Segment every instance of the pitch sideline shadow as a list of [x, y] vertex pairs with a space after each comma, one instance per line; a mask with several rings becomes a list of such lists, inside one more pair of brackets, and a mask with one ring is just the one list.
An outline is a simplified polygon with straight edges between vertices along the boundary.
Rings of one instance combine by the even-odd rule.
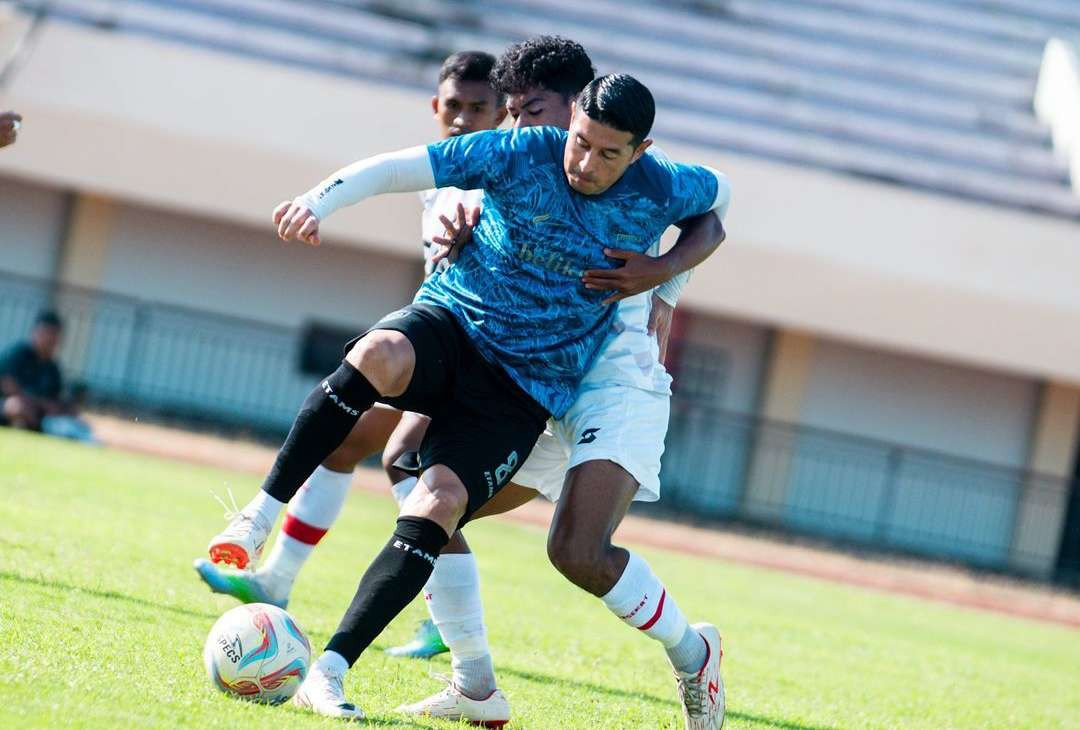
[[[679, 711], [678, 703], [672, 698], [661, 698], [647, 693], [633, 692], [586, 682], [572, 680], [550, 675], [515, 668], [510, 666], [501, 665], [496, 668], [496, 674], [504, 674], [547, 685], [559, 685], [571, 688], [581, 688], [600, 694], [634, 700], [644, 700], [652, 704], [661, 705], [673, 711]], [[727, 717], [732, 719], [762, 724], [778, 730], [840, 730], [834, 727], [810, 725], [733, 710], [729, 708], [726, 712]]]

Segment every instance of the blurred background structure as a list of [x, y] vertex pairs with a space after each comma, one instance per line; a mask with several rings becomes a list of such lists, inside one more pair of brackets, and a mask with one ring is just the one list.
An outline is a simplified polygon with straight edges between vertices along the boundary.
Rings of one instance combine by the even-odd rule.
[[344, 339], [410, 299], [421, 277], [418, 200], [410, 194], [369, 201], [330, 220], [318, 250], [278, 242], [269, 225], [270, 210], [337, 167], [369, 154], [433, 140], [429, 103], [439, 62], [452, 51], [476, 47], [496, 53], [524, 36], [553, 32], [582, 42], [602, 72], [628, 71], [649, 85], [659, 101], [655, 137], [671, 156], [726, 170], [735, 187], [727, 244], [693, 276], [678, 310], [670, 363], [676, 391], [665, 459], [663, 508], [706, 520], [736, 520], [867, 547], [959, 561], [987, 569], [1073, 584], [1080, 582], [1080, 286], [1080, 65], [1080, 5], [1064, 0], [408, 0], [21, 0], [0, 3], [0, 105], [24, 114], [19, 144], [0, 152], [0, 344], [23, 336], [41, 307], [55, 306], [67, 319], [63, 366], [102, 405], [279, 435], [315, 379], [335, 363]]

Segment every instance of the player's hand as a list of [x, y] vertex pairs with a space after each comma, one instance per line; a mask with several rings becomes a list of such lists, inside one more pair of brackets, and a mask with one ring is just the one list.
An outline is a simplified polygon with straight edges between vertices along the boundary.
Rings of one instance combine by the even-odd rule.
[[598, 290], [612, 290], [616, 293], [602, 302], [607, 305], [652, 289], [671, 278], [674, 272], [660, 259], [630, 250], [605, 249], [604, 252], [607, 257], [623, 261], [622, 267], [611, 269], [595, 269], [585, 271], [582, 280], [587, 289]]
[[287, 241], [294, 238], [314, 246], [320, 245], [321, 241], [319, 233], [319, 221], [315, 214], [298, 200], [282, 202], [273, 212], [273, 222], [281, 239]]
[[15, 142], [22, 119], [21, 115], [14, 112], [4, 112], [0, 114], [0, 147], [5, 147]]
[[652, 296], [652, 304], [648, 324], [648, 332], [656, 336], [659, 348], [659, 360], [661, 364], [665, 364], [668, 342], [670, 334], [674, 308], [655, 293]]
[[440, 215], [440, 220], [445, 228], [444, 234], [440, 236], [433, 236], [432, 243], [437, 247], [431, 259], [433, 265], [437, 265], [442, 259], [447, 259], [449, 263], [453, 263], [459, 254], [462, 247], [472, 239], [472, 231], [479, 221], [481, 209], [478, 205], [467, 212], [462, 204], [458, 203], [453, 222], [444, 215]]

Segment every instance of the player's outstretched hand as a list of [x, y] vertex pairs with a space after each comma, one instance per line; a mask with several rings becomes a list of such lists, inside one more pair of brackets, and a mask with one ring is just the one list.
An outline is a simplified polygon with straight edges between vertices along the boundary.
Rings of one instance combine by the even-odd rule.
[[281, 239], [287, 241], [294, 238], [314, 246], [320, 245], [321, 241], [319, 233], [319, 219], [305, 205], [297, 200], [282, 202], [273, 212], [273, 222]]
[[444, 234], [440, 236], [434, 236], [431, 242], [437, 246], [431, 260], [434, 265], [446, 258], [450, 264], [455, 261], [462, 247], [471, 241], [473, 229], [479, 221], [481, 209], [478, 205], [467, 212], [462, 204], [458, 203], [453, 222], [444, 215], [440, 215], [440, 220], [445, 228]]
[[616, 293], [604, 300], [603, 304], [607, 305], [652, 289], [671, 278], [674, 272], [660, 259], [630, 250], [605, 249], [604, 252], [607, 257], [623, 261], [623, 266], [612, 269], [595, 269], [585, 271], [582, 280], [587, 289], [598, 290], [612, 290]]
[[22, 117], [18, 114], [11, 111], [0, 113], [0, 147], [4, 147], [14, 143], [17, 137], [18, 131], [21, 125]]
[[648, 332], [656, 336], [659, 348], [659, 360], [661, 364], [665, 364], [667, 348], [671, 327], [674, 308], [655, 293], [652, 296], [652, 304], [648, 324]]

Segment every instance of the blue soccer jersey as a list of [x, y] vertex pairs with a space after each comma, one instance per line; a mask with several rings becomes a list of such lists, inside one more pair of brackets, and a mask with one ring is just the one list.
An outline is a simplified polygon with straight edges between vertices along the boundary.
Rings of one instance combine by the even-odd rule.
[[416, 300], [445, 307], [456, 317], [484, 358], [502, 368], [535, 400], [557, 418], [562, 416], [573, 402], [579, 382], [604, 345], [617, 307], [600, 304], [611, 292], [587, 290], [580, 280], [585, 269], [613, 268], [617, 263], [604, 255], [603, 248], [631, 249], [644, 253], [670, 224], [711, 210], [718, 196], [717, 173], [705, 167], [684, 165], [646, 155], [629, 167], [618, 183], [599, 195], [584, 195], [573, 190], [565, 177], [562, 160], [568, 132], [554, 127], [534, 127], [522, 129], [488, 131], [453, 137], [427, 147], [437, 187], [485, 190], [482, 217], [473, 232], [473, 243], [465, 247], [453, 267], [423, 283]]

